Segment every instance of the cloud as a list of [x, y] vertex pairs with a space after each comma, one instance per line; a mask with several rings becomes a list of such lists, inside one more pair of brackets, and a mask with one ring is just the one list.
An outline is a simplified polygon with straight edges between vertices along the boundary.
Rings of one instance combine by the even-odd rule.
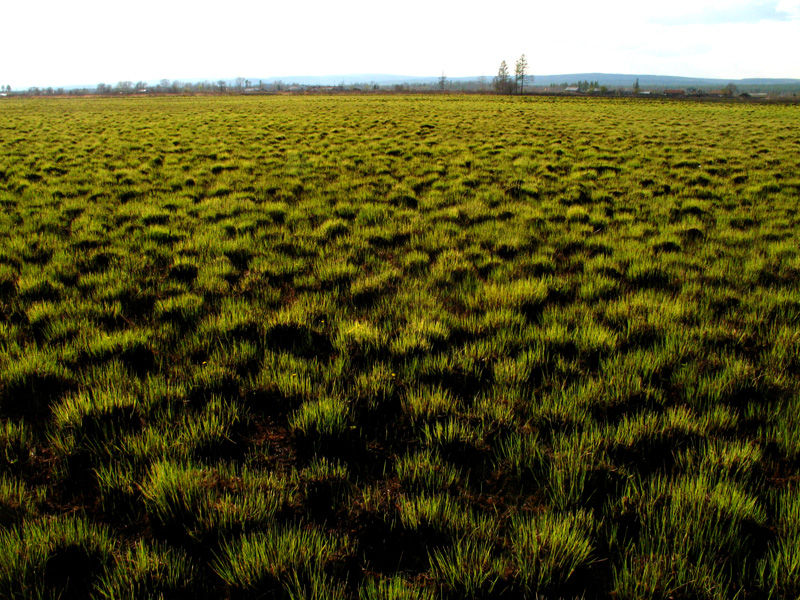
[[687, 25], [712, 25], [750, 23], [757, 23], [767, 21], [776, 21], [783, 22], [795, 20], [799, 17], [795, 2], [780, 2], [776, 0], [744, 4], [736, 6], [721, 8], [709, 8], [702, 11], [664, 18], [654, 19], [650, 22], [657, 24], [678, 26]]

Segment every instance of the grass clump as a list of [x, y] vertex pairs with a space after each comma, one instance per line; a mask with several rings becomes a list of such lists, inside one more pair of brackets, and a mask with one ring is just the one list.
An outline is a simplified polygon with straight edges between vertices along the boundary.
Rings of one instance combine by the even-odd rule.
[[778, 511], [779, 537], [771, 546], [765, 558], [760, 561], [757, 567], [758, 577], [762, 588], [772, 597], [790, 597], [800, 593], [800, 521], [800, 502], [794, 488], [789, 488], [780, 495], [778, 503]]
[[367, 580], [359, 589], [359, 600], [433, 600], [436, 596], [431, 589], [418, 586], [400, 577], [393, 577], [388, 579], [378, 579], [372, 578]]
[[146, 596], [153, 599], [162, 600], [178, 597], [188, 597], [196, 592], [197, 569], [187, 557], [180, 552], [162, 545], [148, 546], [140, 540], [119, 558], [114, 566], [101, 576], [96, 586], [96, 596], [109, 600], [123, 599], [132, 600]]
[[0, 461], [4, 469], [17, 469], [23, 466], [30, 459], [32, 448], [33, 440], [30, 428], [26, 426], [24, 421], [3, 420], [0, 424]]
[[342, 441], [352, 433], [350, 422], [350, 410], [346, 403], [340, 399], [334, 398], [326, 398], [305, 403], [290, 417], [290, 429], [304, 440], [312, 442]]
[[39, 488], [32, 490], [22, 481], [4, 476], [0, 476], [0, 525], [7, 527], [33, 518], [39, 511], [39, 507], [45, 499], [44, 489]]
[[490, 545], [467, 538], [457, 542], [445, 549], [432, 551], [429, 558], [432, 575], [442, 588], [448, 597], [479, 597], [489, 595], [494, 591], [500, 580], [504, 569], [502, 561], [495, 557]]
[[296, 527], [284, 527], [253, 534], [227, 542], [222, 546], [211, 567], [229, 589], [254, 594], [296, 594], [303, 590], [313, 592], [314, 597], [320, 597], [321, 591], [327, 591], [334, 596], [341, 596], [341, 590], [326, 577], [325, 569], [346, 555], [349, 550], [348, 541], [333, 538], [315, 529]]
[[0, 410], [4, 416], [20, 417], [25, 416], [41, 418], [50, 404], [74, 385], [74, 379], [70, 370], [52, 353], [37, 349], [6, 362], [1, 368], [3, 373], [0, 379]]
[[163, 461], [153, 465], [140, 486], [144, 509], [158, 529], [171, 539], [199, 545], [216, 542], [224, 536], [269, 523], [277, 512], [285, 506], [291, 493], [285, 482], [261, 473], [223, 469], [215, 470], [172, 462]]
[[574, 514], [557, 515], [547, 513], [530, 517], [518, 517], [511, 523], [512, 562], [514, 566], [514, 579], [526, 594], [550, 590], [556, 590], [567, 584], [589, 566], [592, 560], [593, 547], [592, 534], [593, 525], [591, 517], [588, 513], [579, 512]]
[[0, 533], [0, 593], [8, 599], [83, 598], [88, 597], [93, 587], [113, 560], [115, 541], [106, 528], [92, 524], [82, 517], [58, 517], [32, 520]]

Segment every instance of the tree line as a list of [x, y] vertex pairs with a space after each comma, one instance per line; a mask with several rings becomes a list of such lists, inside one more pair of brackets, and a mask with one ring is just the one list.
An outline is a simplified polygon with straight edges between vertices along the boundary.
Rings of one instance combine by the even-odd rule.
[[[317, 89], [324, 89], [347, 91], [373, 91], [388, 90], [396, 92], [416, 92], [437, 91], [485, 92], [491, 89], [504, 94], [523, 93], [526, 81], [533, 83], [533, 76], [528, 76], [528, 65], [525, 53], [516, 61], [513, 78], [509, 73], [509, 67], [504, 59], [501, 64], [497, 75], [492, 82], [487, 82], [482, 76], [473, 82], [451, 82], [443, 73], [435, 84], [416, 83], [412, 84], [393, 84], [389, 86], [381, 86], [374, 82], [357, 84], [328, 86], [289, 84], [278, 81], [264, 82], [260, 80], [256, 82], [240, 77], [230, 81], [225, 80], [192, 82], [163, 79], [153, 86], [145, 82], [120, 81], [114, 85], [102, 83], [93, 88], [75, 88], [31, 87], [26, 90], [13, 92], [18, 95], [44, 96], [53, 95], [124, 95], [154, 93], [160, 94], [211, 93], [255, 93], [291, 91], [313, 91]], [[0, 92], [12, 93], [12, 88], [8, 86], [0, 86]]]
[[[528, 69], [528, 63], [525, 54], [522, 54], [515, 64], [515, 69], [513, 79], [510, 75], [508, 65], [504, 59], [501, 63], [498, 72], [493, 82], [495, 90], [499, 93], [510, 94], [517, 93], [521, 94], [524, 93], [524, 87]], [[530, 76], [531, 81], [534, 79]]]

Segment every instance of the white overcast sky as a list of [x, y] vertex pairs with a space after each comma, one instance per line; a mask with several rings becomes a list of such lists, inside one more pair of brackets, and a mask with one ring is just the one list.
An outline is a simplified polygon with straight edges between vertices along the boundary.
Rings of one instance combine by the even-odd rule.
[[302, 75], [376, 74], [469, 76], [494, 74], [502, 58], [511, 63], [525, 52], [533, 75], [590, 72], [726, 77], [800, 77], [800, 0], [676, 0], [653, 2], [638, 0], [561, 0], [555, 3], [518, 0], [408, 0], [388, 3], [377, 0], [264, 0], [1, 0], [0, 84], [17, 88], [106, 83], [124, 80], [251, 78]]

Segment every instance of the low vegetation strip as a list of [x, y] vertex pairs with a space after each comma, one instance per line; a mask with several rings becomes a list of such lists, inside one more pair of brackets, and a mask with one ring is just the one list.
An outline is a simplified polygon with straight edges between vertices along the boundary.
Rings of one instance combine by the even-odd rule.
[[0, 592], [2, 598], [357, 598], [361, 600], [459, 598], [795, 598], [800, 592], [800, 115], [798, 107], [567, 98], [363, 96], [256, 97], [18, 100], [0, 105]]

